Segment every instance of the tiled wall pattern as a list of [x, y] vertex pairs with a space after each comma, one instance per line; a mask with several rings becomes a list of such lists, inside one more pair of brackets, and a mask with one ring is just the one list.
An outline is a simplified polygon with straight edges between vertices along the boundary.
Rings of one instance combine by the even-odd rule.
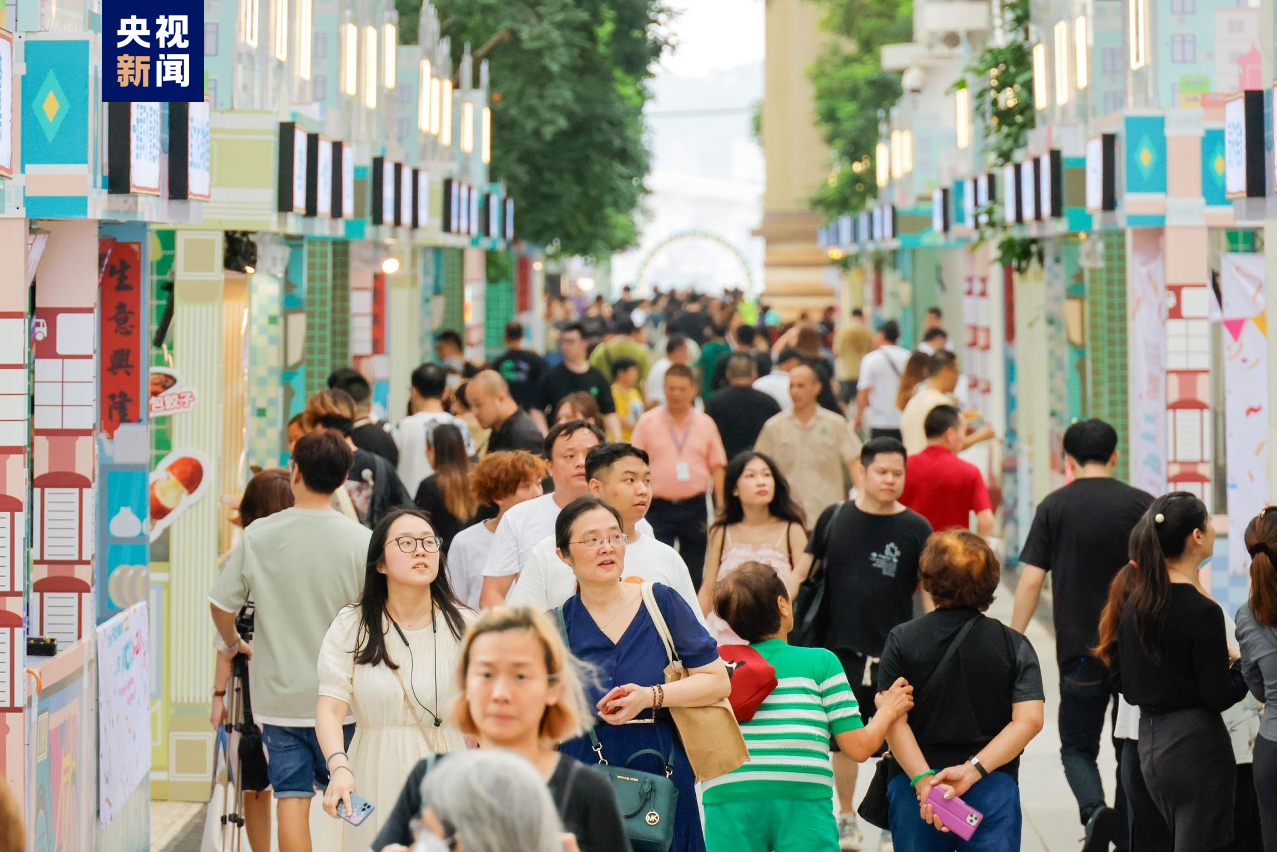
[[329, 339], [331, 361], [334, 367], [350, 365], [351, 360], [351, 324], [348, 319], [351, 314], [351, 252], [350, 243], [343, 241], [330, 242], [331, 314], [333, 321], [326, 331]]
[[504, 325], [515, 313], [515, 289], [513, 280], [488, 283], [485, 293], [485, 339], [487, 356], [491, 358], [498, 356], [504, 351]]
[[1086, 328], [1090, 415], [1112, 424], [1119, 434], [1119, 460], [1117, 476], [1126, 481], [1129, 477], [1128, 453], [1122, 451], [1129, 447], [1129, 432], [1127, 326], [1127, 297], [1125, 232], [1106, 232], [1097, 238], [1103, 240], [1103, 264], [1101, 268], [1086, 270], [1086, 293], [1087, 297]]
[[1212, 512], [1225, 507], [1213, 507], [1212, 479], [1211, 352], [1211, 330], [1209, 320], [1209, 292], [1208, 235], [1205, 228], [1167, 228], [1166, 233], [1166, 268], [1168, 297], [1167, 336], [1167, 469], [1168, 489], [1189, 491], [1205, 501]]
[[246, 441], [248, 464], [266, 468], [280, 465], [282, 452], [288, 448], [283, 439], [286, 420], [281, 403], [282, 332], [280, 316], [282, 281], [263, 270], [252, 276], [249, 300], [247, 384], [248, 417]]
[[462, 332], [464, 322], [464, 291], [462, 249], [443, 248], [438, 250], [438, 265], [442, 294], [444, 299], [443, 320], [440, 329], [450, 329]]
[[327, 332], [333, 325], [334, 314], [332, 308], [331, 242], [307, 239], [299, 245], [304, 252], [305, 274], [305, 307], [307, 331], [305, 342], [306, 381], [305, 394], [309, 396], [327, 387], [326, 380], [333, 368], [333, 356], [330, 336]]

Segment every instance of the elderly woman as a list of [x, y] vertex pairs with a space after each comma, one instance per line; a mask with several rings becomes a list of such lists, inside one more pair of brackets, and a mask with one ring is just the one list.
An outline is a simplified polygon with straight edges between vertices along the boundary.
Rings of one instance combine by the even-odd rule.
[[[1020, 753], [1043, 727], [1044, 693], [1037, 656], [1025, 636], [982, 614], [991, 604], [1000, 579], [1000, 565], [987, 543], [967, 530], [956, 530], [933, 535], [920, 558], [921, 584], [935, 602], [935, 611], [893, 629], [887, 639], [879, 673], [879, 689], [886, 689], [902, 676], [915, 686], [915, 705], [906, 719], [897, 720], [886, 734], [895, 762], [887, 788], [890, 828], [896, 847], [914, 852], [948, 852], [952, 850], [1019, 850], [1022, 821], [1017, 775]], [[984, 816], [972, 840], [965, 843], [951, 832], [927, 802], [934, 787], [947, 799], [957, 796]]]
[[627, 538], [619, 511], [595, 498], [581, 497], [566, 506], [557, 517], [555, 532], [558, 557], [573, 569], [580, 590], [558, 610], [570, 650], [578, 658], [595, 667], [598, 678], [586, 688], [604, 724], [594, 726], [601, 750], [596, 755], [589, 737], [579, 737], [563, 744], [562, 751], [586, 763], [597, 762], [600, 756], [619, 766], [635, 755], [631, 769], [666, 775], [666, 761], [672, 756], [672, 779], [678, 792], [671, 852], [703, 852], [705, 845], [690, 762], [667, 708], [708, 706], [728, 696], [731, 683], [715, 642], [689, 605], [677, 592], [661, 584], [653, 584], [653, 594], [688, 676], [675, 683], [665, 684], [664, 672], [669, 662], [663, 640], [643, 601], [642, 588], [637, 584], [622, 581]]
[[889, 727], [912, 708], [912, 688], [901, 678], [875, 699], [879, 710], [865, 726], [856, 699], [837, 656], [825, 649], [792, 647], [785, 641], [795, 621], [785, 584], [771, 565], [749, 560], [718, 582], [714, 590], [715, 612], [774, 670], [778, 683], [751, 718], [740, 725], [752, 759], [742, 767], [703, 785], [708, 849], [712, 852], [771, 852], [778, 849], [802, 849], [808, 852], [836, 852], [839, 848], [839, 832], [833, 809], [833, 773], [830, 762], [830, 740], [836, 740], [843, 754], [863, 763], [879, 750]]

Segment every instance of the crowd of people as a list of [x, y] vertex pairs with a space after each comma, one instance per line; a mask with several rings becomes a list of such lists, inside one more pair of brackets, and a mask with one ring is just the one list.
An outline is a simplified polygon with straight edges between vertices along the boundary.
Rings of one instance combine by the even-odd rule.
[[[774, 311], [742, 300], [670, 293], [639, 301], [627, 288], [616, 303], [551, 301], [552, 355], [533, 352], [519, 322], [505, 328], [506, 351], [486, 364], [470, 364], [455, 331], [437, 335], [436, 360], [412, 371], [409, 410], [394, 423], [373, 420], [370, 382], [355, 370], [337, 370], [289, 427], [290, 468], [255, 473], [237, 510], [242, 532], [209, 596], [219, 655], [212, 724], [227, 724], [226, 690], [247, 687], [260, 737], [243, 743], [246, 831], [254, 851], [270, 848], [272, 798], [282, 852], [311, 850], [310, 801], [318, 792], [343, 849], [544, 852], [861, 850], [864, 820], [884, 830], [878, 850], [1018, 850], [1023, 826], [1018, 782], [1019, 756], [1044, 725], [1045, 689], [1037, 655], [1025, 633], [1050, 575], [1060, 680], [1059, 726], [1063, 772], [1077, 800], [1083, 850], [1277, 851], [1277, 714], [1258, 709], [1277, 697], [1277, 513], [1262, 512], [1245, 530], [1253, 590], [1234, 623], [1202, 586], [1197, 569], [1213, 553], [1214, 529], [1201, 501], [1181, 492], [1154, 498], [1115, 479], [1118, 433], [1098, 419], [1073, 423], [1063, 438], [1071, 482], [1042, 501], [1024, 544], [1011, 624], [986, 616], [1002, 578], [988, 485], [963, 453], [997, 435], [965, 401], [966, 384], [936, 308], [929, 311], [915, 351], [904, 348], [894, 319], [871, 329], [859, 310], [781, 325]], [[1107, 805], [1097, 756], [1112, 707], [1120, 769], [1114, 806]], [[869, 761], [875, 778], [857, 803], [858, 768]], [[248, 683], [232, 683], [232, 661], [247, 665]], [[246, 607], [253, 611], [252, 639], [241, 634]]]

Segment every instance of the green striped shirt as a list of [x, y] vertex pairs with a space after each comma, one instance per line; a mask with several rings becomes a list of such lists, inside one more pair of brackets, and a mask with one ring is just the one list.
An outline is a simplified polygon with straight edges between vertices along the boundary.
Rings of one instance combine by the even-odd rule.
[[737, 770], [701, 785], [705, 804], [766, 799], [815, 800], [833, 797], [833, 775], [830, 757], [830, 737], [863, 727], [858, 705], [838, 658], [828, 650], [793, 647], [780, 640], [769, 640], [751, 646], [776, 669], [778, 684], [751, 720], [740, 725], [751, 759]]

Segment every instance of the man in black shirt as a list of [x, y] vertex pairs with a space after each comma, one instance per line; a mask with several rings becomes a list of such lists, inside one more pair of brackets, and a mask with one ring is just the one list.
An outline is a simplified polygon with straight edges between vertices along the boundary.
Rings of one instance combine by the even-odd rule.
[[753, 358], [749, 352], [736, 352], [728, 355], [725, 373], [729, 385], [715, 394], [706, 404], [705, 411], [716, 422], [729, 461], [738, 454], [752, 448], [767, 420], [781, 411], [780, 406], [770, 395], [751, 387], [757, 376]]
[[541, 395], [541, 381], [550, 368], [539, 354], [523, 349], [524, 326], [516, 320], [506, 324], [504, 334], [507, 350], [492, 362], [492, 368], [506, 380], [512, 397], [521, 408], [533, 416], [534, 420], [540, 417], [544, 426], [544, 414], [542, 410], [546, 404]]
[[533, 420], [514, 400], [504, 379], [494, 371], [489, 370], [478, 373], [465, 387], [466, 403], [482, 427], [491, 430], [488, 446], [488, 453], [503, 451], [524, 450], [540, 455], [544, 444], [544, 436]]
[[[932, 529], [927, 520], [898, 502], [905, 484], [906, 450], [896, 438], [880, 437], [867, 442], [862, 449], [863, 491], [855, 501], [836, 504], [820, 514], [807, 550], [823, 562], [829, 621], [823, 645], [837, 654], [858, 701], [861, 717], [867, 721], [874, 713], [878, 663], [890, 631], [913, 617], [913, 598], [918, 585], [919, 560]], [[853, 800], [858, 764], [840, 753], [835, 753], [833, 766], [840, 807], [839, 836], [859, 836]], [[806, 578], [795, 571], [792, 582], [794, 588]], [[932, 604], [924, 592], [923, 605], [929, 611]]]
[[1104, 664], [1091, 653], [1098, 639], [1098, 625], [1112, 579], [1129, 559], [1128, 544], [1131, 531], [1153, 501], [1153, 496], [1115, 480], [1118, 436], [1112, 425], [1093, 419], [1072, 424], [1064, 434], [1063, 449], [1073, 469], [1074, 481], [1046, 497], [1038, 507], [1020, 556], [1021, 570], [1011, 627], [1024, 633], [1036, 609], [1044, 579], [1049, 571], [1053, 577], [1053, 606], [1057, 654], [1061, 680], [1059, 722], [1062, 762], [1086, 831], [1085, 852], [1106, 849], [1125, 819], [1120, 783], [1115, 811], [1106, 806], [1097, 760], [1109, 702], [1117, 697]]
[[749, 354], [756, 364], [756, 378], [767, 375], [771, 372], [773, 366], [770, 353], [755, 349], [758, 333], [754, 326], [740, 325], [730, 336], [729, 342], [733, 347], [733, 352], [720, 356], [715, 365], [711, 382], [711, 390], [716, 392], [729, 385], [726, 373], [728, 361], [735, 352]]
[[397, 466], [399, 461], [399, 453], [397, 445], [382, 425], [373, 421], [371, 417], [371, 388], [367, 379], [358, 371], [352, 368], [341, 368], [332, 372], [328, 378], [327, 385], [330, 389], [338, 389], [347, 392], [355, 402], [357, 416], [351, 434], [352, 440], [357, 448], [371, 452], [387, 460], [393, 465]]
[[569, 394], [577, 392], [588, 392], [594, 397], [603, 415], [609, 440], [620, 440], [620, 424], [609, 382], [600, 372], [589, 364], [585, 330], [578, 322], [566, 325], [560, 334], [559, 345], [564, 359], [563, 363], [548, 371], [541, 383], [541, 398], [545, 407], [546, 422], [553, 424], [554, 411], [560, 401]]

